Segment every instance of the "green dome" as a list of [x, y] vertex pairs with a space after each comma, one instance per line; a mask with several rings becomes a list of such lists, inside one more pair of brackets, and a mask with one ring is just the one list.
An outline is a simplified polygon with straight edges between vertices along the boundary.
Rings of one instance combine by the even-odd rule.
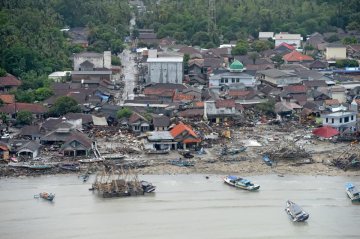
[[236, 60], [234, 60], [232, 64], [230, 66], [230, 70], [243, 70], [244, 66], [243, 65], [240, 61]]

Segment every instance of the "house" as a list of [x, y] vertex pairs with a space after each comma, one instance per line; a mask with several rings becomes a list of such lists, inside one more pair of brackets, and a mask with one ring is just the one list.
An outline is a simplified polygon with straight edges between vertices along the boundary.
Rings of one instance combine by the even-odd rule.
[[344, 87], [340, 86], [334, 86], [329, 89], [329, 95], [332, 99], [336, 99], [341, 103], [345, 103], [346, 101], [346, 89]]
[[315, 90], [319, 88], [320, 87], [327, 87], [327, 85], [326, 81], [322, 80], [307, 80], [303, 81], [303, 84], [309, 89], [313, 89]]
[[286, 43], [290, 45], [294, 45], [296, 48], [300, 48], [301, 46], [301, 44], [302, 38], [300, 34], [290, 34], [286, 32], [281, 32], [277, 34], [275, 34], [275, 46], [279, 46], [282, 43]]
[[74, 54], [73, 59], [73, 63], [74, 71], [94, 71], [95, 68], [101, 68], [111, 69], [111, 51], [104, 51], [103, 54], [92, 52], [85, 52]]
[[148, 58], [147, 61], [148, 67], [148, 71], [147, 82], [158, 83], [167, 83], [182, 84], [183, 78], [183, 58], [181, 57], [159, 57], [155, 58]]
[[341, 44], [329, 44], [326, 48], [326, 54], [325, 52], [326, 60], [337, 60], [346, 59], [347, 57], [347, 53], [346, 46], [345, 46]]
[[2, 103], [7, 104], [11, 104], [15, 103], [15, 95], [9, 94], [0, 94], [0, 101], [2, 101]]
[[181, 48], [177, 51], [180, 53], [189, 55], [189, 56], [198, 54], [202, 53], [200, 51], [192, 47], [188, 46], [185, 46]]
[[327, 62], [319, 60], [316, 60], [314, 61], [308, 65], [309, 69], [314, 70], [316, 70], [327, 69], [329, 65]]
[[274, 35], [274, 32], [259, 32], [259, 40], [267, 40], [270, 39], [268, 38], [273, 39]]
[[227, 121], [231, 118], [236, 117], [237, 113], [235, 106], [235, 100], [231, 99], [223, 100], [218, 99], [220, 100], [212, 101], [205, 101], [204, 108], [204, 118], [210, 120], [208, 121], [218, 123]]
[[249, 74], [243, 72], [246, 70], [246, 69], [240, 61], [236, 60], [230, 65], [228, 72], [213, 75], [209, 77], [209, 89], [213, 91], [218, 92], [223, 91], [227, 89], [256, 89], [257, 85], [257, 81], [255, 77]]
[[23, 83], [14, 76], [10, 74], [6, 74], [5, 76], [0, 77], [0, 92], [9, 92], [13, 90], [15, 90]]
[[185, 125], [184, 123], [180, 122], [180, 123], [173, 127], [170, 131], [170, 133], [173, 137], [175, 142], [178, 142], [179, 146], [185, 149], [189, 147], [196, 146], [201, 142], [201, 139], [189, 125]]
[[19, 134], [22, 138], [32, 140], [40, 140], [43, 135], [40, 131], [40, 126], [38, 125], [29, 125], [22, 127]]
[[330, 126], [336, 129], [340, 132], [348, 131], [353, 132], [357, 130], [356, 126], [357, 120], [357, 114], [356, 112], [344, 111], [339, 111], [341, 112], [337, 112], [326, 114], [321, 115], [322, 121], [323, 126]]
[[147, 132], [147, 142], [143, 145], [145, 146], [145, 150], [154, 151], [167, 151], [171, 149], [177, 149], [178, 144], [179, 143], [174, 141], [174, 138], [170, 131], [155, 131], [151, 132]]
[[32, 140], [25, 143], [18, 148], [16, 153], [18, 157], [26, 158], [28, 159], [32, 159], [36, 158], [40, 154], [40, 150], [41, 146], [39, 142]]
[[292, 71], [285, 70], [271, 69], [270, 69], [262, 71], [258, 71], [257, 74], [258, 79], [263, 83], [261, 84], [267, 84], [276, 87], [282, 87], [288, 85], [295, 84], [299, 84], [302, 80]]
[[48, 78], [53, 80], [55, 82], [62, 82], [66, 81], [69, 76], [70, 78], [71, 72], [72, 71], [56, 71], [58, 72], [54, 72], [49, 75]]
[[314, 49], [319, 50], [319, 45], [325, 43], [326, 41], [324, 39], [323, 35], [317, 32], [316, 32], [312, 34], [307, 38], [306, 44], [309, 46], [312, 46]]
[[164, 115], [161, 115], [153, 117], [152, 122], [155, 131], [166, 131], [170, 125], [170, 118]]
[[133, 132], [137, 133], [146, 132], [150, 130], [150, 125], [147, 119], [141, 115], [135, 112], [134, 111], [130, 117], [129, 116], [128, 123], [131, 128]]
[[293, 63], [311, 62], [315, 60], [310, 56], [305, 55], [295, 50], [283, 56], [283, 59], [286, 64]]
[[155, 34], [154, 29], [139, 29], [139, 34], [138, 41], [144, 43], [148, 45], [157, 44], [159, 43], [159, 39], [157, 39], [156, 32]]
[[281, 101], [282, 102], [277, 102], [275, 105], [275, 112], [280, 115], [283, 116], [290, 115], [295, 112], [297, 113], [301, 112], [301, 111], [303, 107], [295, 103], [291, 102]]
[[186, 109], [177, 113], [178, 116], [184, 118], [188, 118], [202, 120], [204, 116], [204, 107], [200, 108], [192, 108]]
[[76, 157], [79, 156], [89, 156], [93, 147], [94, 142], [84, 134], [78, 131], [74, 130], [65, 140], [60, 149], [60, 153], [64, 156]]
[[287, 43], [284, 42], [280, 44], [281, 45], [276, 46], [274, 50], [275, 54], [279, 55], [283, 55], [282, 56], [287, 54], [295, 50], [297, 50], [295, 49], [297, 48], [292, 45], [287, 44]]
[[10, 104], [7, 104], [0, 107], [0, 112], [4, 113], [8, 115], [12, 118], [16, 118], [16, 114], [21, 111], [26, 111], [32, 113], [33, 117], [38, 119], [43, 117], [43, 116], [47, 111], [45, 107], [39, 104], [25, 103], [14, 103]]

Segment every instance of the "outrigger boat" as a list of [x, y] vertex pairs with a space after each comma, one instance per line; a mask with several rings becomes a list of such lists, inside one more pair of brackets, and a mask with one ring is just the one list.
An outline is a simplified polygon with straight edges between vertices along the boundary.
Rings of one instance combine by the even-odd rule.
[[346, 192], [348, 196], [351, 200], [353, 202], [357, 202], [355, 201], [359, 202], [360, 200], [360, 193], [358, 189], [351, 183], [348, 183], [344, 186], [346, 186]]
[[53, 201], [54, 197], [55, 199], [55, 194], [51, 193], [44, 192], [40, 193], [38, 195], [34, 195], [34, 198], [42, 198], [49, 201]]
[[294, 222], [301, 222], [305, 221], [309, 218], [309, 214], [303, 210], [300, 206], [289, 200], [286, 202], [286, 206], [285, 210], [286, 212], [291, 218]]
[[232, 186], [246, 190], [253, 191], [258, 190], [260, 187], [260, 185], [254, 184], [250, 181], [246, 179], [239, 177], [231, 175], [224, 177], [224, 182]]

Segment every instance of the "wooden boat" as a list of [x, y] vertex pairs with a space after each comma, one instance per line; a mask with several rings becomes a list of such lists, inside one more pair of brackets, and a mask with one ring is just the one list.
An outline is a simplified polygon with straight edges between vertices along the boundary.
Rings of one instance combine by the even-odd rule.
[[351, 200], [353, 202], [360, 202], [360, 193], [358, 189], [351, 183], [347, 183], [345, 186], [346, 188], [346, 192], [348, 196]]
[[101, 158], [94, 158], [92, 159], [84, 159], [78, 160], [78, 162], [83, 163], [93, 163], [102, 162], [105, 160]]
[[264, 161], [266, 165], [271, 166], [273, 165], [273, 163], [270, 159], [268, 155], [264, 155], [263, 157], [263, 161]]
[[261, 187], [259, 185], [255, 184], [254, 184], [250, 181], [246, 179], [239, 177], [231, 175], [224, 177], [224, 182], [232, 186], [246, 190], [253, 191], [257, 190]]
[[309, 214], [303, 210], [300, 206], [289, 200], [286, 202], [286, 206], [285, 210], [286, 212], [294, 222], [301, 222], [305, 221], [309, 218]]
[[35, 170], [44, 170], [52, 168], [54, 166], [51, 164], [31, 164], [27, 166], [27, 168]]
[[63, 163], [62, 165], [61, 163], [59, 167], [62, 169], [72, 171], [79, 171], [80, 169], [80, 165], [77, 163]]
[[42, 198], [49, 201], [53, 201], [54, 197], [55, 199], [55, 194], [51, 193], [44, 192], [40, 193], [38, 195], [34, 195], [34, 198]]

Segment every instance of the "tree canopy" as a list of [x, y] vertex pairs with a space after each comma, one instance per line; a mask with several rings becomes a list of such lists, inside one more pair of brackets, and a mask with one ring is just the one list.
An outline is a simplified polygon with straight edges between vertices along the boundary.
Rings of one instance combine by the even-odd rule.
[[50, 116], [53, 116], [58, 117], [66, 114], [71, 112], [73, 113], [77, 113], [81, 112], [81, 109], [77, 102], [72, 98], [67, 96], [61, 96], [55, 101], [54, 105], [50, 108], [49, 113]]

